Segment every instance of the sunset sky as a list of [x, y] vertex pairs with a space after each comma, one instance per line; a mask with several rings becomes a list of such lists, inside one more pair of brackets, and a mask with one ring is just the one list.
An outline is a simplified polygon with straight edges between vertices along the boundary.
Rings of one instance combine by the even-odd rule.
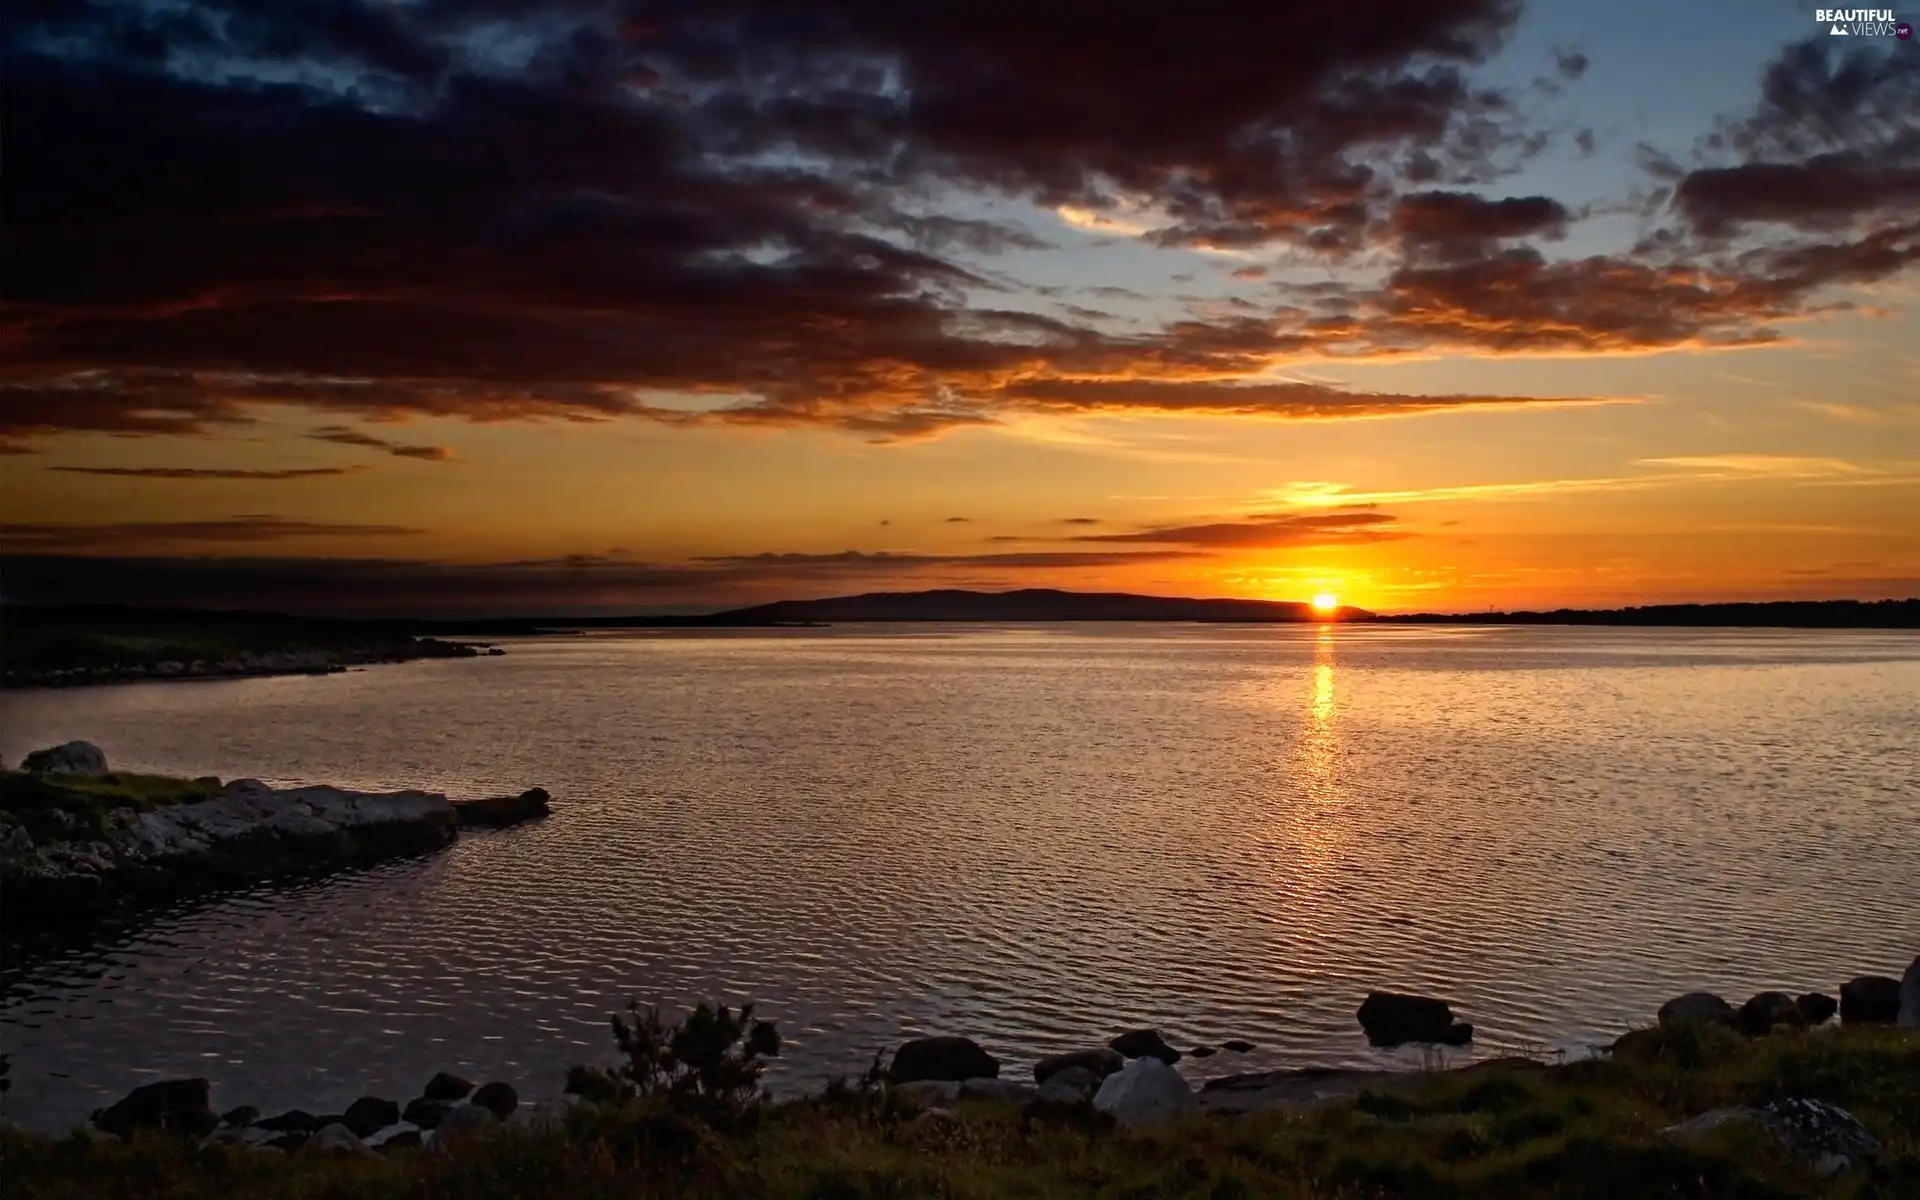
[[670, 611], [878, 589], [1035, 586], [1300, 599], [1320, 591], [1384, 612], [1920, 593], [1920, 40], [1832, 35], [1802, 3], [1458, 0], [1144, 4], [755, 0], [649, 3], [481, 0], [78, 0], [9, 8], [0, 331], [0, 591], [29, 600], [101, 599], [361, 612]]

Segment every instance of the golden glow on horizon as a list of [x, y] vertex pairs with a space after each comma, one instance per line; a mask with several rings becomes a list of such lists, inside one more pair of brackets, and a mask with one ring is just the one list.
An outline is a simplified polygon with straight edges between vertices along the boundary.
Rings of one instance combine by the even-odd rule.
[[1315, 594], [1311, 599], [1311, 607], [1318, 613], [1330, 615], [1338, 609], [1339, 605], [1338, 596], [1331, 592], [1321, 592]]

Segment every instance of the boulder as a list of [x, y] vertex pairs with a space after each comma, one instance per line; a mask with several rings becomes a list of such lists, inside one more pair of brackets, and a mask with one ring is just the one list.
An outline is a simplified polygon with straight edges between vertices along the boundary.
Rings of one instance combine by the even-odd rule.
[[1738, 1014], [1722, 997], [1706, 992], [1690, 992], [1667, 1001], [1657, 1010], [1660, 1025], [1671, 1025], [1687, 1022], [1734, 1025]]
[[302, 1148], [305, 1153], [343, 1154], [370, 1156], [376, 1153], [344, 1123], [335, 1122], [328, 1124], [312, 1135]]
[[471, 1103], [490, 1112], [500, 1121], [505, 1121], [511, 1116], [518, 1105], [517, 1093], [511, 1085], [496, 1081], [481, 1086], [471, 1095]]
[[1202, 1045], [1193, 1048], [1186, 1052], [1189, 1057], [1200, 1059], [1209, 1058], [1217, 1053], [1216, 1049], [1210, 1046]]
[[1901, 1000], [1901, 982], [1884, 976], [1860, 976], [1844, 984], [1841, 989], [1839, 1011], [1842, 1022], [1848, 1024], [1893, 1024], [1898, 1018]]
[[550, 796], [546, 789], [535, 787], [517, 796], [488, 798], [454, 803], [461, 826], [493, 828], [500, 828], [551, 815]]
[[1462, 1045], [1472, 1040], [1472, 1026], [1454, 1020], [1450, 1006], [1445, 1001], [1423, 996], [1372, 991], [1360, 1006], [1357, 1016], [1370, 1041], [1376, 1045], [1393, 1046], [1408, 1042], [1424, 1042]]
[[262, 1144], [268, 1148], [290, 1153], [299, 1149], [310, 1139], [311, 1134], [304, 1130], [290, 1130], [277, 1134]]
[[898, 1084], [929, 1080], [958, 1082], [972, 1078], [997, 1078], [999, 1073], [999, 1063], [971, 1038], [947, 1036], [916, 1039], [903, 1044], [896, 1053], [888, 1070], [889, 1081]]
[[897, 1085], [892, 1089], [899, 1099], [916, 1107], [927, 1108], [943, 1107], [958, 1102], [961, 1085], [959, 1081], [934, 1080], [920, 1080]]
[[402, 1112], [401, 1120], [426, 1130], [431, 1130], [438, 1126], [457, 1101], [443, 1101], [420, 1097], [410, 1102]]
[[1111, 1048], [1098, 1048], [1051, 1056], [1036, 1063], [1033, 1070], [1036, 1083], [1044, 1084], [1053, 1076], [1068, 1069], [1079, 1068], [1089, 1071], [1098, 1080], [1116, 1072], [1124, 1067], [1126, 1061], [1121, 1054]]
[[1122, 1033], [1111, 1040], [1108, 1044], [1110, 1048], [1130, 1061], [1144, 1057], [1153, 1057], [1168, 1065], [1176, 1064], [1183, 1055], [1169, 1045], [1155, 1029], [1139, 1029]]
[[1917, 956], [1904, 972], [1899, 991], [1900, 1002], [1897, 1017], [1897, 1024], [1903, 1028], [1920, 1029], [1920, 956]]
[[1837, 1002], [1831, 997], [1823, 993], [1805, 993], [1795, 999], [1795, 1004], [1803, 1023], [1809, 1027], [1818, 1026], [1832, 1018], [1838, 1010]]
[[1104, 1077], [1084, 1066], [1074, 1065], [1050, 1074], [1044, 1083], [1039, 1086], [1037, 1099], [1058, 1104], [1075, 1104], [1087, 1101], [1098, 1091]]
[[91, 1113], [91, 1124], [100, 1131], [124, 1138], [139, 1130], [162, 1130], [190, 1136], [197, 1140], [206, 1136], [218, 1126], [219, 1118], [209, 1109], [210, 1085], [206, 1079], [179, 1079], [155, 1082], [135, 1088], [115, 1104]]
[[492, 1111], [478, 1105], [469, 1103], [457, 1105], [450, 1109], [433, 1132], [433, 1145], [437, 1148], [449, 1147], [461, 1141], [482, 1135], [499, 1127], [500, 1121]]
[[303, 1110], [295, 1109], [268, 1118], [255, 1120], [255, 1127], [274, 1132], [289, 1132], [312, 1133], [320, 1127], [315, 1116]]
[[1715, 1109], [1662, 1131], [1664, 1139], [1686, 1142], [1732, 1125], [1746, 1124], [1760, 1127], [1801, 1158], [1824, 1180], [1842, 1173], [1864, 1158], [1877, 1154], [1880, 1144], [1851, 1113], [1820, 1100], [1786, 1099], [1761, 1106]]
[[344, 1111], [342, 1124], [360, 1138], [367, 1138], [384, 1129], [401, 1121], [401, 1108], [395, 1101], [368, 1096], [356, 1100]]
[[22, 764], [22, 770], [34, 774], [68, 774], [98, 776], [108, 773], [108, 765], [103, 750], [90, 742], [75, 740], [27, 754]]
[[435, 1101], [459, 1101], [464, 1099], [476, 1088], [472, 1082], [446, 1072], [440, 1072], [433, 1076], [427, 1084], [422, 1094], [424, 1099]]
[[1093, 1105], [1096, 1110], [1111, 1116], [1122, 1126], [1132, 1128], [1150, 1127], [1178, 1119], [1198, 1111], [1198, 1101], [1185, 1079], [1171, 1066], [1154, 1056], [1146, 1055], [1133, 1060], [1121, 1071], [1107, 1077], [1094, 1096]]
[[385, 1132], [377, 1138], [370, 1140], [368, 1144], [379, 1153], [389, 1153], [398, 1149], [420, 1147], [423, 1137], [421, 1129], [399, 1126]]
[[243, 1105], [232, 1109], [220, 1116], [221, 1123], [225, 1126], [235, 1128], [246, 1128], [252, 1126], [259, 1118], [259, 1111], [255, 1106]]
[[1751, 1037], [1764, 1036], [1777, 1026], [1800, 1027], [1806, 1023], [1793, 997], [1783, 992], [1769, 991], [1755, 995], [1738, 1009], [1736, 1021], [1741, 1031]]
[[1255, 1049], [1254, 1043], [1241, 1039], [1226, 1040], [1222, 1045], [1222, 1049], [1236, 1053], [1246, 1053]]

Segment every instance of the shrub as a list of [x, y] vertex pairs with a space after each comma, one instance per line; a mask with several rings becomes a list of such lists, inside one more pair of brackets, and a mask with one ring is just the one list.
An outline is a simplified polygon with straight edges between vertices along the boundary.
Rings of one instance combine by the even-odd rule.
[[755, 1119], [764, 1100], [758, 1086], [767, 1059], [779, 1056], [781, 1041], [774, 1022], [753, 1020], [753, 1005], [743, 1005], [737, 1013], [723, 1005], [698, 1004], [679, 1025], [669, 1028], [662, 1021], [657, 1007], [642, 1009], [636, 1001], [626, 1014], [612, 1017], [613, 1034], [624, 1061], [611, 1075], [623, 1097], [663, 1097], [672, 1111], [696, 1117], [717, 1128], [731, 1128]]

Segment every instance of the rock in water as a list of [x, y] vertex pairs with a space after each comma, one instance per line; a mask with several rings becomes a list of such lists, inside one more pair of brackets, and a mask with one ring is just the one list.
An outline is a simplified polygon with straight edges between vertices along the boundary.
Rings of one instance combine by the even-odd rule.
[[949, 1036], [916, 1039], [901, 1045], [887, 1071], [890, 1082], [897, 1084], [928, 1080], [957, 1082], [975, 1078], [996, 1078], [999, 1073], [999, 1063], [971, 1038]]
[[1704, 992], [1690, 992], [1663, 1003], [1658, 1011], [1658, 1021], [1662, 1026], [1688, 1022], [1732, 1025], [1738, 1017], [1732, 1006], [1715, 994]]
[[465, 1099], [474, 1089], [475, 1084], [465, 1079], [443, 1071], [433, 1076], [427, 1084], [422, 1094], [424, 1099], [436, 1101], [457, 1101]]
[[456, 803], [454, 807], [461, 825], [500, 828], [551, 815], [550, 796], [546, 789], [535, 787], [515, 797], [495, 797]]
[[1450, 1006], [1446, 1002], [1430, 997], [1372, 991], [1359, 1008], [1357, 1016], [1370, 1041], [1377, 1045], [1392, 1046], [1408, 1042], [1426, 1042], [1460, 1045], [1472, 1040], [1472, 1026], [1454, 1021]]
[[1848, 982], [1841, 987], [1839, 1010], [1842, 1022], [1849, 1024], [1892, 1024], [1898, 1019], [1901, 1002], [1901, 982], [1887, 977], [1879, 976], [1860, 976]]
[[256, 1107], [243, 1104], [221, 1115], [221, 1123], [225, 1126], [242, 1130], [251, 1126], [259, 1119], [260, 1113]]
[[1920, 1029], [1920, 956], [1917, 956], [1904, 973], [1899, 992], [1900, 1002], [1896, 1023], [1904, 1028]]
[[1168, 1045], [1156, 1029], [1140, 1029], [1122, 1033], [1109, 1041], [1109, 1047], [1127, 1059], [1131, 1060], [1143, 1057], [1153, 1057], [1169, 1065], [1177, 1063], [1182, 1056], [1180, 1052]]
[[504, 1122], [511, 1116], [518, 1105], [517, 1093], [510, 1085], [503, 1082], [489, 1082], [476, 1090], [471, 1097], [471, 1103], [489, 1111], [499, 1120]]
[[345, 1124], [331, 1122], [313, 1135], [304, 1145], [304, 1153], [331, 1153], [369, 1156], [375, 1153], [366, 1143]]
[[1198, 1102], [1186, 1080], [1171, 1066], [1152, 1055], [1134, 1059], [1124, 1070], [1105, 1078], [1095, 1096], [1092, 1104], [1096, 1110], [1111, 1115], [1120, 1125], [1131, 1128], [1149, 1127], [1176, 1120], [1198, 1110]]
[[1764, 1036], [1777, 1026], [1799, 1027], [1805, 1023], [1794, 998], [1782, 992], [1768, 991], [1756, 995], [1743, 1004], [1737, 1014], [1739, 1029], [1750, 1037]]
[[276, 1132], [290, 1132], [311, 1133], [319, 1127], [316, 1116], [303, 1110], [295, 1109], [268, 1118], [256, 1120], [254, 1124], [256, 1128]]
[[1097, 1081], [1122, 1069], [1126, 1061], [1119, 1052], [1110, 1048], [1098, 1048], [1067, 1053], [1044, 1058], [1034, 1065], [1035, 1082], [1043, 1084], [1060, 1072], [1077, 1067], [1089, 1071]]
[[1223, 1043], [1222, 1048], [1228, 1051], [1236, 1053], [1246, 1053], [1255, 1049], [1254, 1043], [1243, 1039], [1233, 1039]]
[[1837, 1011], [1837, 1002], [1831, 997], [1823, 993], [1806, 993], [1796, 998], [1795, 1003], [1804, 1024], [1810, 1027], [1820, 1025], [1833, 1017]]
[[367, 1138], [384, 1129], [401, 1121], [401, 1108], [395, 1101], [373, 1097], [362, 1097], [351, 1104], [343, 1115], [343, 1125], [360, 1138]]
[[98, 746], [86, 741], [75, 740], [28, 754], [22, 764], [22, 770], [34, 774], [69, 774], [99, 776], [107, 773], [108, 767], [104, 753]]
[[91, 1119], [93, 1126], [103, 1132], [124, 1138], [139, 1130], [164, 1130], [203, 1138], [219, 1125], [219, 1117], [210, 1110], [210, 1083], [198, 1078], [161, 1081], [137, 1087], [116, 1103], [93, 1113]]

